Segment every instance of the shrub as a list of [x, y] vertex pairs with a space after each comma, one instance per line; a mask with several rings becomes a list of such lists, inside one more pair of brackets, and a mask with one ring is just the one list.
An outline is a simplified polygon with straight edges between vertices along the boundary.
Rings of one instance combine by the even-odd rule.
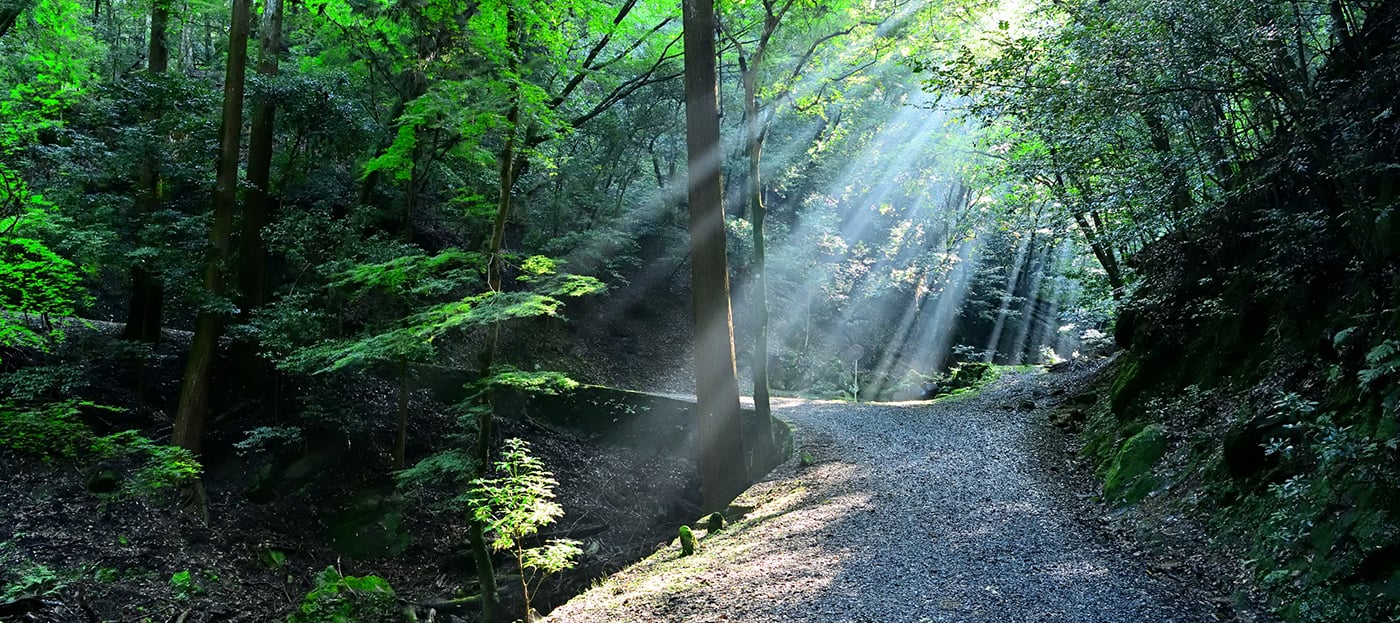
[[288, 623], [388, 623], [399, 619], [396, 597], [388, 582], [377, 576], [372, 575], [363, 577], [343, 576], [333, 567], [328, 567], [318, 576], [316, 587], [305, 596], [299, 609], [288, 617]]
[[477, 479], [470, 497], [474, 515], [492, 536], [492, 548], [497, 551], [508, 551], [515, 561], [519, 573], [527, 621], [530, 617], [530, 598], [540, 582], [549, 575], [572, 567], [581, 551], [577, 541], [566, 539], [550, 539], [543, 547], [525, 548], [523, 541], [563, 515], [563, 510], [553, 499], [556, 482], [538, 459], [529, 454], [527, 442], [519, 439], [508, 439], [500, 461], [495, 464], [499, 477]]
[[82, 401], [71, 400], [34, 406], [12, 403], [0, 403], [0, 447], [47, 462], [66, 461], [87, 465], [107, 462], [131, 467], [130, 476], [126, 481], [125, 493], [137, 496], [150, 496], [174, 489], [180, 484], [198, 476], [202, 468], [194, 455], [182, 448], [160, 444], [134, 430], [128, 430], [105, 436], [98, 436], [81, 418], [83, 409], [115, 411], [111, 408]]
[[0, 574], [0, 603], [11, 601], [27, 595], [45, 595], [57, 590], [60, 586], [58, 575], [49, 568], [43, 565], [31, 564], [9, 577]]

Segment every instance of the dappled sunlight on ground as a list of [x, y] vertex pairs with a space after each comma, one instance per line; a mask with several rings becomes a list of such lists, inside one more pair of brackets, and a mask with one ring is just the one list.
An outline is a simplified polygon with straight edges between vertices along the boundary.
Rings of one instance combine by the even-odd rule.
[[[783, 607], [784, 602], [811, 600], [828, 590], [846, 562], [860, 554], [846, 547], [826, 547], [821, 537], [853, 514], [867, 512], [873, 505], [870, 494], [858, 491], [830, 497], [828, 488], [809, 488], [805, 482], [842, 483], [861, 477], [860, 468], [850, 463], [829, 462], [802, 471], [798, 478], [766, 481], [755, 486], [734, 502], [737, 506], [751, 509], [744, 517], [720, 532], [709, 534], [697, 530], [698, 546], [695, 555], [683, 558], [675, 541], [652, 557], [612, 577], [606, 585], [595, 588], [574, 602], [586, 602], [592, 614], [603, 613], [612, 621], [644, 621], [654, 614], [674, 611], [682, 593], [687, 604], [702, 605], [727, 601], [731, 596], [714, 593], [735, 586], [763, 585], [783, 599], [764, 602], [763, 607]], [[551, 615], [549, 621], [569, 621], [571, 608], [568, 604]], [[720, 620], [698, 612], [696, 621]]]
[[1196, 623], [1206, 620], [1148, 579], [1131, 560], [1093, 537], [1034, 475], [1036, 467], [1021, 453], [1027, 415], [1003, 409], [1007, 399], [985, 395], [950, 401], [883, 404], [802, 401], [782, 402], [782, 417], [793, 425], [797, 450], [810, 456], [811, 465], [785, 464], [734, 502], [744, 518], [717, 534], [702, 537], [696, 556], [682, 558], [675, 543], [560, 608], [548, 620], [567, 623], [718, 622], [722, 621], [844, 623], [1009, 623], [1029, 621]]

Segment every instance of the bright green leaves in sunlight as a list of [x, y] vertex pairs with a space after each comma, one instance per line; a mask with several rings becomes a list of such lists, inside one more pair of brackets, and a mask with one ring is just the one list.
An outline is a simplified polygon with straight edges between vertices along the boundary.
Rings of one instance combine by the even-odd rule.
[[498, 387], [507, 387], [527, 392], [533, 394], [561, 394], [578, 388], [580, 384], [562, 373], [555, 371], [524, 371], [508, 365], [496, 366], [495, 373], [489, 380], [490, 385]]
[[422, 363], [436, 354], [435, 341], [451, 333], [485, 327], [510, 320], [543, 316], [557, 316], [565, 299], [603, 292], [605, 285], [595, 278], [558, 272], [559, 260], [534, 255], [519, 262], [517, 281], [526, 287], [520, 291], [483, 291], [486, 260], [482, 254], [450, 249], [436, 255], [407, 255], [384, 262], [355, 265], [332, 282], [332, 290], [360, 304], [401, 311], [384, 315], [355, 337], [325, 339], [292, 352], [281, 364], [284, 368], [316, 373], [324, 373], [402, 360]]
[[525, 603], [525, 611], [529, 614], [531, 598], [538, 585], [546, 576], [572, 567], [577, 557], [583, 553], [578, 541], [567, 539], [550, 539], [541, 546], [526, 547], [523, 541], [537, 534], [542, 527], [552, 524], [565, 513], [563, 509], [555, 500], [554, 488], [559, 484], [544, 467], [543, 463], [529, 452], [529, 444], [524, 440], [514, 438], [506, 440], [500, 459], [495, 465], [495, 476], [476, 480], [469, 499], [475, 519], [484, 525], [492, 540], [491, 547], [497, 551], [507, 551], [514, 559], [518, 570]]
[[40, 241], [24, 238], [0, 238], [0, 347], [44, 348], [50, 340], [60, 338], [62, 334], [57, 328], [44, 328], [49, 320], [73, 315], [80, 301], [79, 288], [80, 277], [73, 263], [55, 254]]
[[62, 112], [90, 90], [97, 77], [94, 61], [103, 56], [88, 20], [75, 18], [87, 13], [88, 9], [74, 0], [40, 0], [22, 14], [13, 32], [0, 41], [0, 56], [5, 62], [0, 65], [0, 155], [32, 139], [38, 131], [61, 124]]

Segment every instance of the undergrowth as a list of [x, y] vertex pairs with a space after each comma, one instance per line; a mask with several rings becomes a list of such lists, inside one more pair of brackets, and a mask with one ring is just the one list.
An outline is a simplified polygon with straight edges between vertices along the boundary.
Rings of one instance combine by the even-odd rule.
[[185, 449], [158, 443], [133, 429], [100, 436], [85, 420], [87, 414], [119, 411], [79, 399], [34, 405], [15, 402], [0, 402], [0, 447], [29, 458], [50, 463], [64, 462], [85, 467], [98, 466], [112, 478], [122, 481], [116, 490], [123, 494], [140, 497], [160, 497], [199, 475], [201, 467], [195, 456]]

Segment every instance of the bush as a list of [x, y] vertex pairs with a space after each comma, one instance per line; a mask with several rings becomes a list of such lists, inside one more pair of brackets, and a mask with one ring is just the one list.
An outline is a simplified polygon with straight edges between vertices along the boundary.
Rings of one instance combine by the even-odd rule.
[[0, 447], [47, 462], [64, 461], [93, 466], [101, 461], [128, 468], [130, 477], [126, 480], [125, 493], [137, 496], [150, 496], [169, 490], [199, 475], [201, 467], [194, 455], [185, 449], [158, 443], [134, 430], [128, 430], [100, 437], [81, 418], [83, 410], [116, 410], [88, 402], [71, 400], [35, 406], [0, 402]]
[[550, 539], [544, 546], [526, 547], [524, 541], [538, 533], [539, 529], [552, 523], [564, 514], [562, 507], [554, 501], [556, 482], [540, 461], [529, 453], [527, 442], [519, 439], [508, 439], [500, 461], [496, 463], [497, 477], [478, 479], [469, 497], [475, 519], [483, 524], [492, 537], [491, 548], [497, 551], [508, 551], [518, 568], [527, 621], [531, 616], [531, 599], [540, 582], [549, 575], [573, 567], [576, 559], [582, 552], [577, 541], [566, 539]]
[[288, 623], [386, 623], [399, 620], [399, 611], [396, 597], [388, 582], [377, 576], [372, 575], [363, 577], [343, 576], [333, 567], [328, 567], [317, 577], [317, 586], [305, 596], [299, 609], [288, 617]]

